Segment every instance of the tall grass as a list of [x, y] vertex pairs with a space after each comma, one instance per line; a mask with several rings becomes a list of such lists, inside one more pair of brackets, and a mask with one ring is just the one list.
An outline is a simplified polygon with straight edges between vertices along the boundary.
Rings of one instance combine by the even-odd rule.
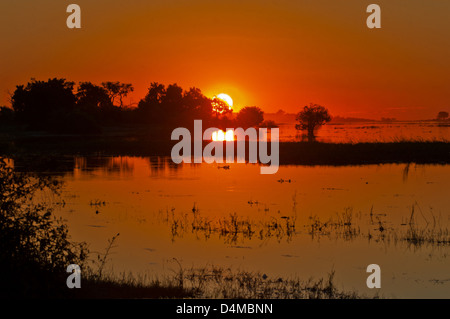
[[417, 206], [416, 204], [412, 206], [410, 219], [406, 233], [402, 239], [406, 241], [412, 245], [419, 246], [429, 244], [427, 245], [445, 246], [450, 245], [450, 233], [448, 229], [441, 226], [441, 220], [433, 214], [431, 216], [432, 222], [427, 220], [422, 214], [425, 224], [419, 224], [416, 219], [415, 212], [415, 207]]
[[170, 227], [171, 235], [173, 241], [184, 236], [186, 234], [193, 234], [199, 239], [208, 239], [214, 235], [219, 236], [225, 243], [234, 244], [255, 238], [263, 239], [274, 238], [279, 241], [284, 240], [290, 241], [296, 233], [296, 215], [274, 217], [272, 216], [261, 216], [257, 219], [252, 219], [238, 215], [237, 213], [232, 213], [225, 217], [217, 218], [213, 218], [203, 217], [198, 208], [190, 212], [178, 212], [174, 209], [159, 212], [160, 220]]
[[353, 299], [361, 297], [355, 292], [342, 291], [337, 288], [334, 281], [334, 270], [326, 278], [316, 279], [302, 280], [298, 278], [288, 278], [276, 277], [272, 278], [260, 272], [253, 272], [242, 270], [234, 270], [217, 266], [208, 266], [203, 268], [192, 268], [184, 270], [183, 284], [194, 292], [195, 296], [199, 298], [254, 299], [346, 299], [351, 298]]
[[366, 239], [375, 243], [393, 244], [404, 243], [418, 247], [429, 245], [436, 246], [450, 246], [450, 233], [447, 226], [431, 212], [430, 220], [424, 219], [424, 222], [419, 222], [415, 217], [415, 208], [417, 204], [412, 205], [411, 212], [407, 223], [393, 223], [388, 221], [387, 214], [376, 214], [372, 208], [366, 215], [360, 212], [354, 213], [352, 208], [348, 207], [328, 218], [322, 218], [317, 215], [310, 215], [304, 223], [300, 223], [297, 218], [295, 197], [294, 201], [293, 214], [289, 215], [279, 214], [275, 216], [265, 214], [254, 217], [243, 216], [233, 213], [225, 217], [208, 218], [202, 216], [198, 207], [192, 212], [178, 212], [174, 209], [159, 212], [160, 220], [170, 228], [170, 233], [173, 241], [188, 234], [194, 235], [198, 239], [207, 240], [214, 236], [223, 239], [225, 243], [235, 245], [256, 239], [263, 240], [272, 239], [290, 241], [295, 237], [301, 235], [309, 235], [313, 241], [323, 238], [348, 241], [359, 239]]

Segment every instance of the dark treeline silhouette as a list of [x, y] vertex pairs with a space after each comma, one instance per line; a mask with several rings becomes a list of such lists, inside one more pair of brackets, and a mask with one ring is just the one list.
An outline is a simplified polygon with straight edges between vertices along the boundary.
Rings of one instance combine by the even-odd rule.
[[[74, 92], [75, 83], [61, 79], [54, 78], [47, 81], [39, 81], [33, 80], [26, 85], [18, 85], [11, 98], [11, 102], [16, 121], [27, 125], [29, 129], [68, 133], [99, 133], [101, 125], [116, 124], [129, 120], [124, 114], [126, 110], [123, 106], [123, 99], [128, 93], [133, 91], [132, 85], [118, 82], [105, 82], [100, 86], [87, 82], [80, 82], [76, 92]], [[114, 103], [116, 99], [120, 102], [119, 107]]]
[[143, 124], [148, 124], [155, 126], [162, 124], [171, 126], [173, 130], [173, 125], [186, 126], [192, 123], [194, 119], [201, 119], [209, 123], [213, 120], [213, 100], [208, 98], [202, 94], [201, 90], [197, 88], [192, 88], [187, 91], [183, 91], [183, 89], [176, 84], [171, 84], [166, 87], [161, 83], [153, 82], [150, 86], [146, 95], [139, 103], [136, 111], [137, 121]]
[[[57, 133], [68, 133], [85, 134], [100, 133], [103, 127], [111, 126], [115, 127], [124, 126], [143, 127], [149, 130], [158, 131], [170, 131], [177, 127], [192, 127], [194, 119], [202, 119], [205, 127], [217, 127], [222, 129], [240, 126], [247, 127], [260, 125], [264, 120], [262, 109], [255, 107], [246, 107], [234, 118], [230, 107], [222, 100], [215, 98], [208, 98], [197, 88], [193, 87], [188, 90], [184, 90], [176, 84], [165, 85], [155, 82], [151, 83], [147, 93], [139, 102], [137, 106], [125, 105], [124, 100], [128, 94], [134, 91], [132, 84], [117, 82], [104, 82], [99, 85], [88, 82], [81, 82], [76, 86], [74, 82], [55, 78], [47, 81], [38, 81], [33, 79], [26, 85], [19, 85], [11, 96], [11, 109], [4, 107], [0, 108], [0, 123], [10, 123], [14, 120], [16, 124], [25, 125], [28, 130], [39, 130]], [[269, 124], [275, 127], [275, 122]]]

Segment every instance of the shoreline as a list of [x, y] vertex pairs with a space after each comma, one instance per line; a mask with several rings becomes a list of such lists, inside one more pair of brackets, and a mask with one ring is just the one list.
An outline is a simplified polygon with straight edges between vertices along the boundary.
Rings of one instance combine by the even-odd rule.
[[[431, 164], [450, 164], [450, 142], [442, 141], [400, 141], [396, 142], [348, 143], [300, 142], [279, 142], [280, 156], [280, 165], [352, 165], [402, 163]], [[10, 134], [1, 133], [0, 138], [0, 155], [7, 157], [47, 156], [51, 157], [66, 156], [170, 156], [172, 148], [178, 141], [152, 139], [145, 135], [139, 134], [83, 135], [64, 135]], [[205, 146], [210, 142], [204, 142]]]

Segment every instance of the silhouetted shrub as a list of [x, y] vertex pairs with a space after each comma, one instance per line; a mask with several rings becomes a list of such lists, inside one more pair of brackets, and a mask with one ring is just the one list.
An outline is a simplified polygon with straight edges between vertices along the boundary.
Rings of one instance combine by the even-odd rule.
[[43, 203], [37, 204], [32, 201], [36, 194], [43, 191], [58, 192], [59, 183], [53, 179], [16, 172], [8, 165], [5, 159], [0, 158], [0, 274], [0, 298], [33, 298], [58, 297], [69, 290], [66, 285], [66, 267], [71, 264], [83, 265], [87, 257], [87, 250], [84, 244], [75, 244], [69, 241], [67, 226], [52, 216], [52, 210]]
[[237, 115], [236, 119], [238, 124], [239, 125], [245, 128], [258, 126], [258, 125], [264, 121], [264, 113], [259, 107], [253, 106], [249, 106], [242, 109], [241, 109]]
[[267, 121], [263, 121], [259, 126], [259, 127], [264, 128], [276, 128], [280, 127], [276, 124], [276, 122], [272, 120], [265, 120]]

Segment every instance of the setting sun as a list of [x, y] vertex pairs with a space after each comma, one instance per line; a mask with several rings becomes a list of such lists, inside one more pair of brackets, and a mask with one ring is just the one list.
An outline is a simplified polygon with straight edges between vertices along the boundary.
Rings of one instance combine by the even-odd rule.
[[217, 98], [227, 103], [227, 104], [230, 108], [230, 110], [233, 106], [233, 102], [232, 98], [228, 95], [224, 93], [220, 93], [222, 94], [217, 95]]
[[223, 114], [234, 111], [233, 110], [233, 101], [232, 99], [229, 95], [222, 93], [215, 96], [213, 98], [213, 104], [212, 102], [213, 111], [217, 114]]

